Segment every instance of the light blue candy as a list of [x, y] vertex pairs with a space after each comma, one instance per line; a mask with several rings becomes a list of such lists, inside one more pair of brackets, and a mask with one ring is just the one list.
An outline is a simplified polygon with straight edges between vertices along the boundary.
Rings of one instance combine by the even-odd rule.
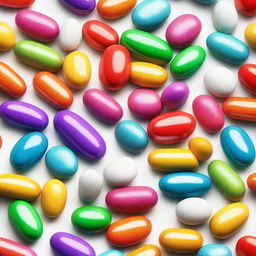
[[107, 251], [102, 253], [98, 256], [123, 256], [125, 255], [121, 252], [117, 250], [109, 250]]
[[171, 7], [169, 1], [170, 0], [145, 0], [138, 5], [137, 5], [133, 11], [132, 16], [132, 21], [135, 26], [139, 29], [146, 31], [151, 31], [159, 27], [169, 16], [171, 11]]
[[67, 179], [71, 177], [77, 172], [78, 166], [78, 161], [77, 157], [73, 151], [69, 148], [65, 146], [58, 145], [53, 147], [47, 151], [45, 159], [45, 162], [52, 175], [60, 179]]
[[232, 252], [231, 251], [226, 245], [220, 244], [207, 244], [209, 245], [205, 245], [198, 251], [197, 256], [232, 256]]
[[242, 41], [231, 35], [226, 34], [218, 32], [216, 32], [209, 35], [206, 42], [209, 49], [212, 54], [216, 57], [220, 59], [225, 62], [233, 64], [240, 65], [248, 58], [249, 54], [249, 49], [246, 44], [242, 42]]
[[216, 2], [218, 0], [196, 0], [196, 2], [203, 4], [212, 4]]
[[10, 161], [13, 168], [19, 171], [25, 171], [32, 168], [38, 161], [42, 158], [46, 151], [48, 146], [48, 141], [45, 135], [40, 132], [31, 132], [22, 137], [15, 145], [12, 150], [10, 156]]
[[117, 126], [115, 130], [115, 136], [120, 146], [127, 151], [134, 154], [137, 154], [141, 152], [147, 147], [148, 143], [148, 138], [147, 134], [142, 126], [136, 122], [131, 120], [126, 120], [121, 122], [117, 125]]
[[221, 144], [224, 152], [231, 162], [237, 166], [241, 168], [244, 168], [249, 166], [254, 162], [255, 158], [255, 148], [253, 143], [251, 139], [244, 129], [238, 126], [232, 125], [231, 125], [222, 130], [220, 138], [221, 140]]

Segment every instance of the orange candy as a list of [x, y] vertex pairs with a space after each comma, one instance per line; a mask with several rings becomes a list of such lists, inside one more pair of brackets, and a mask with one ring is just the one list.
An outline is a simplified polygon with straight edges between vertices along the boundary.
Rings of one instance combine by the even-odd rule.
[[2, 146], [2, 137], [0, 135], [0, 149]]
[[254, 192], [256, 192], [256, 173], [252, 173], [252, 174], [248, 176], [247, 181], [247, 185], [250, 190]]

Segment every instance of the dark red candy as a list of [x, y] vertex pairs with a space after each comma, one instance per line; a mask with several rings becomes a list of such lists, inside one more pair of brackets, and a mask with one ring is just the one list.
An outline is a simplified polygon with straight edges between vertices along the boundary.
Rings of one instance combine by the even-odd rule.
[[235, 4], [238, 11], [242, 14], [246, 16], [252, 16], [256, 15], [256, 1], [254, 0], [235, 0]]

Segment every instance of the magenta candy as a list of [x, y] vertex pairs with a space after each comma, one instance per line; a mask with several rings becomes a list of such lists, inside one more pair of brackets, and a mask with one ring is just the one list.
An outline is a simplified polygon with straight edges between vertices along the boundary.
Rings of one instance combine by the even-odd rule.
[[217, 101], [212, 96], [206, 95], [199, 95], [201, 96], [196, 97], [193, 102], [193, 108], [194, 114], [196, 118], [204, 130], [211, 133], [215, 133], [221, 130], [224, 125], [225, 119], [224, 120], [224, 115]]
[[171, 46], [175, 48], [182, 49], [187, 47], [192, 44], [194, 40], [198, 37], [201, 31], [202, 26], [200, 20], [195, 16], [191, 14], [185, 14], [180, 16], [173, 20], [167, 28], [166, 33], [166, 39]]
[[160, 114], [162, 110], [162, 103], [159, 95], [154, 91], [150, 89], [135, 89], [130, 95], [128, 99], [128, 106], [130, 110], [134, 115], [135, 116], [140, 119], [151, 119], [156, 116]]
[[145, 186], [129, 186], [127, 187], [119, 188], [111, 190], [107, 193], [105, 200], [108, 207], [112, 210], [117, 212], [128, 213], [137, 213], [144, 212], [149, 210], [156, 205], [156, 204], [158, 200], [158, 196], [155, 190], [149, 187]]

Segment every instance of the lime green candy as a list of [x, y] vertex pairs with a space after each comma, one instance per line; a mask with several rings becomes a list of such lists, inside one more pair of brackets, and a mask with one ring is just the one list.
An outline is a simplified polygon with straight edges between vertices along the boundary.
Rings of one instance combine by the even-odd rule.
[[169, 62], [172, 58], [173, 54], [172, 50], [169, 45], [165, 41], [158, 37], [150, 33], [135, 29], [129, 29], [124, 31], [121, 37], [120, 43], [124, 46], [130, 51], [131, 55], [140, 60], [153, 63], [160, 65], [164, 65]]
[[39, 43], [32, 41], [27, 40], [23, 40], [16, 43], [14, 50], [15, 54], [18, 58], [20, 60], [23, 62], [36, 68], [51, 72], [56, 72], [61, 68], [63, 61], [62, 56], [55, 50], [54, 49]]
[[228, 199], [232, 201], [240, 201], [244, 195], [245, 193], [245, 186], [243, 181], [236, 171], [230, 166], [224, 162], [219, 160], [214, 160], [209, 164], [208, 169], [209, 176], [210, 176], [213, 182], [220, 192]]
[[96, 206], [86, 206], [76, 209], [73, 213], [71, 219], [74, 226], [78, 228], [82, 231], [90, 233], [94, 233], [103, 231], [110, 225], [112, 220], [112, 216], [110, 212], [106, 209], [102, 207]]
[[202, 47], [198, 46], [191, 46], [187, 48], [186, 48], [176, 55], [172, 62], [171, 61], [170, 69], [174, 77], [175, 77], [180, 80], [185, 79], [193, 75], [202, 65], [206, 57], [206, 53], [204, 49]]
[[42, 221], [39, 215], [36, 210], [32, 205], [25, 201], [19, 200], [13, 202], [9, 205], [8, 212], [9, 219], [14, 229], [24, 240], [29, 242], [33, 242], [41, 237], [43, 232], [43, 226]]

